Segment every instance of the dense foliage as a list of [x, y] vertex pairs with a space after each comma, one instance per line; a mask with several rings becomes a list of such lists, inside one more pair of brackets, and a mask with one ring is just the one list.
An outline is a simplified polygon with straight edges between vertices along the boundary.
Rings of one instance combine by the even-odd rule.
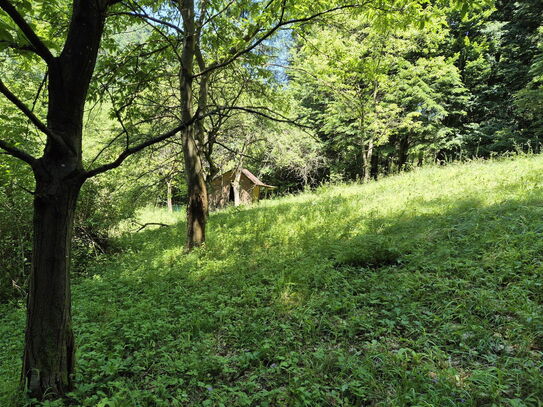
[[541, 26], [543, 22], [543, 5], [540, 1], [512, 2], [499, 1], [494, 5], [475, 5], [463, 13], [454, 8], [445, 8], [422, 26], [395, 26], [379, 31], [366, 19], [334, 19], [311, 29], [295, 38], [296, 49], [292, 63], [288, 68], [292, 78], [291, 82], [312, 125], [323, 142], [330, 163], [329, 172], [345, 179], [365, 178], [432, 162], [441, 162], [464, 158], [485, 157], [512, 151], [539, 151], [541, 128]]

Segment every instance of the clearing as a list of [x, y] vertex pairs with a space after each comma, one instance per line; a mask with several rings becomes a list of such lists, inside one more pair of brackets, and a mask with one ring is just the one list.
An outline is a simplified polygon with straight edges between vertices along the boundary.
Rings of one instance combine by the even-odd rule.
[[[131, 406], [543, 406], [543, 158], [534, 156], [417, 170], [365, 185], [319, 187], [317, 191], [265, 202], [252, 207], [228, 209], [211, 215], [207, 247], [184, 255], [182, 216], [156, 210], [145, 212], [143, 221], [180, 223], [171, 227], [126, 234], [118, 240], [119, 253], [101, 258], [83, 275], [76, 275], [73, 290], [73, 311], [77, 348], [77, 389], [63, 405], [112, 407]], [[0, 406], [21, 405], [17, 390], [24, 329], [24, 304], [0, 306]], [[41, 404], [59, 407], [61, 401]]]

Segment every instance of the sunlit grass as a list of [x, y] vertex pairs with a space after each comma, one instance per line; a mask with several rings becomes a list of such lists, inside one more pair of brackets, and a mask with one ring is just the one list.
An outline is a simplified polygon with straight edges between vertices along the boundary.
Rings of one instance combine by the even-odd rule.
[[[166, 223], [174, 226], [151, 229], [124, 228], [118, 242], [123, 253], [101, 259], [74, 283], [74, 323], [78, 345], [78, 387], [72, 396], [78, 405], [151, 406], [364, 406], [538, 406], [543, 398], [543, 319], [542, 315], [543, 291], [543, 158], [529, 157], [423, 169], [363, 185], [324, 186], [313, 192], [266, 201], [250, 207], [228, 209], [211, 214], [207, 246], [188, 254], [184, 253], [184, 214], [149, 208], [141, 213], [138, 223]], [[14, 396], [22, 347], [23, 310], [4, 306], [0, 342], [5, 350], [0, 359], [0, 400], [9, 406]]]

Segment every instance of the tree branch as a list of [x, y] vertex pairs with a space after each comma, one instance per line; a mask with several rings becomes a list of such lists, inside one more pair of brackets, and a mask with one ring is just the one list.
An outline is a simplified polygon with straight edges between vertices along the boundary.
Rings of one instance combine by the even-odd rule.
[[139, 232], [149, 226], [156, 226], [165, 227], [169, 227], [172, 226], [167, 224], [156, 222], [150, 222], [143, 224], [137, 223], [139, 222], [134, 222], [134, 223], [141, 227], [136, 231], [136, 233]]
[[0, 79], [0, 93], [2, 94], [11, 102], [23, 113], [27, 116], [34, 125], [41, 131], [48, 136], [55, 138], [45, 124], [40, 121], [29, 108], [10, 91]]
[[0, 45], [4, 45], [9, 48], [15, 50], [22, 51], [26, 51], [34, 53], [36, 53], [36, 52], [35, 48], [30, 45], [17, 44], [17, 43], [10, 41], [0, 40]]
[[50, 131], [50, 129], [36, 117], [32, 111], [20, 100], [10, 91], [0, 79], [0, 93], [2, 94], [18, 108], [21, 112], [25, 114], [30, 121], [41, 131], [50, 139], [54, 141], [60, 145], [71, 149], [62, 138]]
[[[246, 107], [242, 106], [227, 106], [218, 108], [218, 110], [236, 110], [260, 116], [273, 121], [281, 123], [285, 123], [294, 125], [298, 127], [308, 129], [313, 128], [310, 126], [304, 125], [298, 122], [297, 123], [297, 119], [291, 119], [285, 116], [278, 113], [267, 107], [259, 106], [255, 107], [251, 106]], [[271, 114], [275, 115], [280, 117], [273, 117]], [[268, 112], [269, 114], [263, 112], [263, 110]]]
[[[291, 25], [310, 21], [327, 14], [342, 10], [362, 7], [372, 0], [366, 0], [365, 2], [340, 6], [325, 10], [314, 14], [310, 16], [287, 20], [283, 20], [284, 12], [284, 6], [282, 9], [282, 13], [280, 18], [276, 25], [272, 27], [259, 38], [255, 40], [244, 49], [231, 51], [231, 56], [224, 59], [224, 60], [211, 65], [206, 69], [193, 76], [196, 77], [195, 78], [214, 70], [229, 65], [243, 55], [249, 53], [283, 27]], [[248, 40], [254, 39], [258, 31], [248, 35]]]
[[142, 19], [154, 22], [158, 24], [164, 25], [174, 30], [179, 34], [183, 34], [183, 30], [174, 24], [168, 22], [164, 20], [159, 19], [146, 14], [134, 12], [115, 12], [108, 15], [113, 16], [128, 16]]
[[199, 116], [199, 112], [198, 112], [188, 121], [183, 123], [171, 130], [159, 136], [154, 137], [133, 147], [125, 149], [114, 161], [96, 168], [85, 173], [84, 178], [87, 179], [118, 167], [129, 157], [152, 145], [162, 142], [174, 136], [179, 132], [185, 129], [198, 120], [200, 120], [204, 117]]
[[15, 147], [8, 143], [1, 140], [0, 141], [0, 149], [3, 149], [7, 154], [12, 156], [25, 162], [31, 166], [31, 167], [35, 165], [36, 160], [34, 157], [27, 153]]
[[0, 9], [4, 10], [19, 28], [28, 40], [37, 54], [48, 64], [52, 62], [54, 58], [48, 47], [44, 44], [31, 27], [24, 19], [9, 0], [0, 0]]
[[218, 141], [215, 141], [215, 143], [227, 150], [235, 154], [235, 155], [239, 155], [243, 157], [249, 158], [253, 160], [256, 160], [256, 158], [250, 155], [248, 155], [242, 152], [235, 150], [232, 148]]

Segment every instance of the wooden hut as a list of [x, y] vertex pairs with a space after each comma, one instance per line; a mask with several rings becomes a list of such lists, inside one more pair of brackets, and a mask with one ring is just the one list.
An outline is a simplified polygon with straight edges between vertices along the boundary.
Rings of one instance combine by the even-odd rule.
[[211, 209], [215, 209], [222, 208], [230, 204], [237, 206], [241, 204], [248, 204], [258, 202], [262, 191], [267, 190], [275, 189], [276, 187], [265, 184], [247, 169], [243, 168], [238, 173], [235, 169], [227, 172], [217, 177], [211, 182], [209, 194], [209, 204]]

